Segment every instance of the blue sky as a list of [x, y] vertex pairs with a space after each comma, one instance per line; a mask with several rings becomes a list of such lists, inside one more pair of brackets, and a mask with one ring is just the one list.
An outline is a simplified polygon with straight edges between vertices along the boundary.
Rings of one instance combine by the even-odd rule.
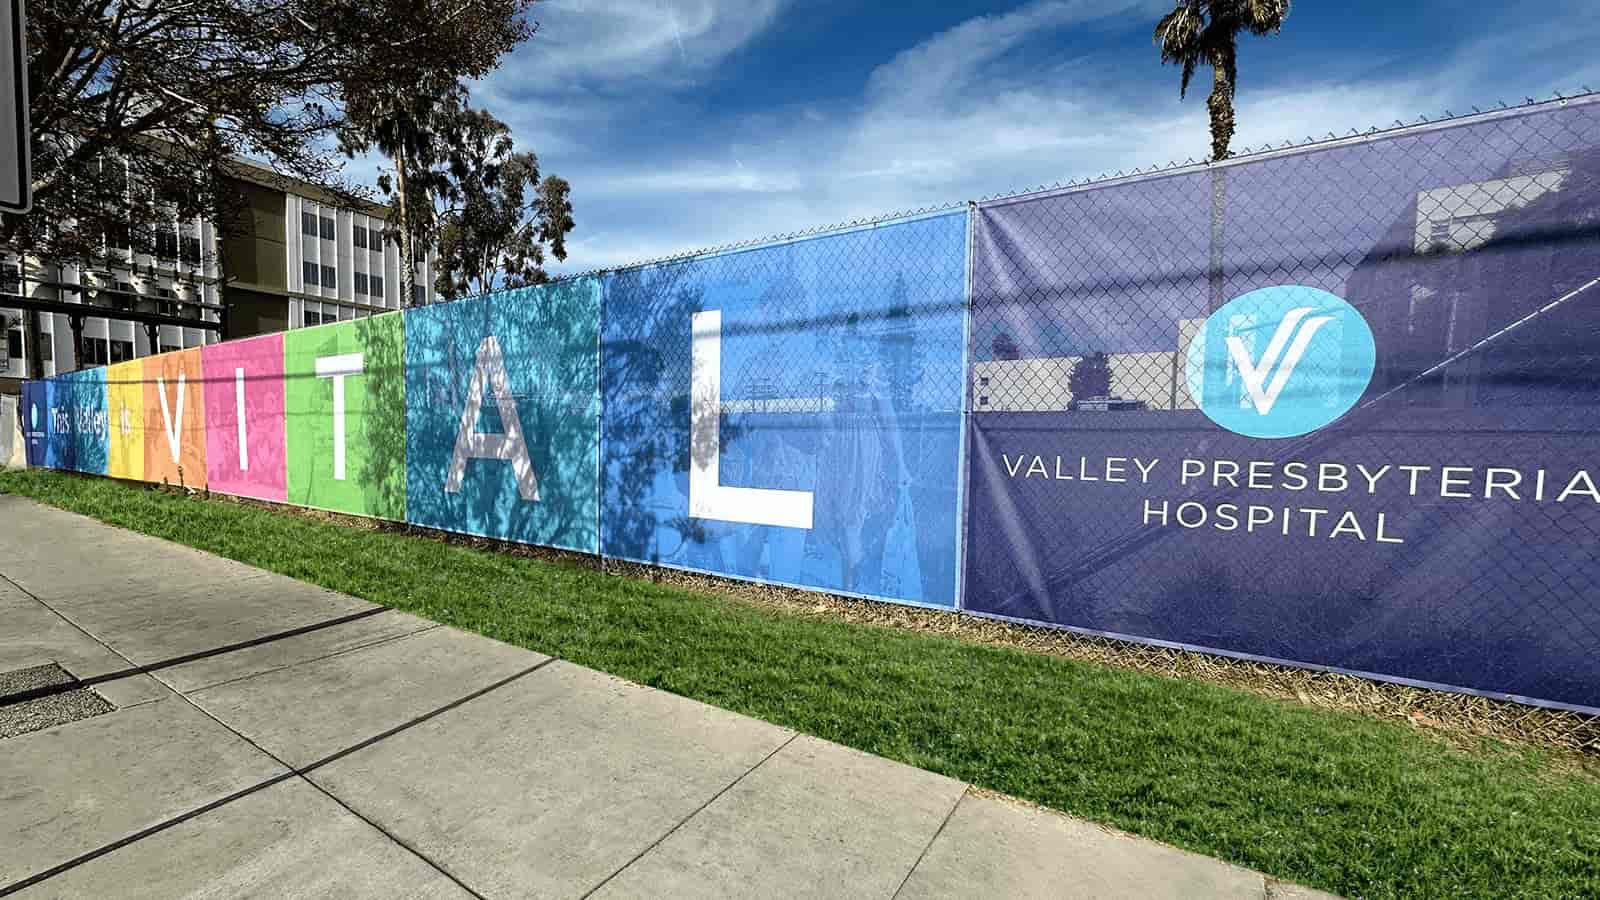
[[[1172, 0], [1038, 0], [1020, 3], [739, 0], [544, 0], [534, 9], [541, 31], [474, 90], [475, 101], [512, 125], [520, 148], [536, 150], [546, 171], [571, 180], [577, 222], [564, 272], [612, 266], [701, 247], [1207, 154], [1205, 102], [1210, 70], [1202, 70], [1187, 101], [1178, 99], [1178, 69], [1161, 66], [1149, 33]], [[1297, 0], [1281, 36], [1245, 39], [1241, 52], [1237, 147], [1317, 136], [1455, 110], [1600, 85], [1600, 55], [1593, 51], [1593, 0], [1536, 0], [1478, 5], [1455, 0]]]

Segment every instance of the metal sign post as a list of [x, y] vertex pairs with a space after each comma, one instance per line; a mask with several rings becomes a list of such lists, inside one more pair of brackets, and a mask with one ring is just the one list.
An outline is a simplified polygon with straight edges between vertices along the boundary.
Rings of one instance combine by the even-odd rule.
[[16, 213], [26, 212], [31, 206], [31, 187], [29, 101], [27, 81], [26, 29], [24, 0], [8, 0], [0, 3], [0, 210]]

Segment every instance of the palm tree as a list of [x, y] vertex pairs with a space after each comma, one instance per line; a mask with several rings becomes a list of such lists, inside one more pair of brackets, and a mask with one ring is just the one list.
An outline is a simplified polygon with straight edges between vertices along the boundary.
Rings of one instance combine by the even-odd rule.
[[1238, 34], [1243, 31], [1260, 36], [1278, 32], [1289, 12], [1290, 0], [1179, 0], [1176, 7], [1155, 26], [1154, 41], [1161, 48], [1162, 63], [1180, 64], [1183, 68], [1180, 96], [1184, 96], [1197, 67], [1203, 63], [1213, 68], [1213, 88], [1207, 102], [1210, 118], [1213, 160], [1227, 159], [1234, 128], [1233, 97], [1237, 81], [1236, 56]]

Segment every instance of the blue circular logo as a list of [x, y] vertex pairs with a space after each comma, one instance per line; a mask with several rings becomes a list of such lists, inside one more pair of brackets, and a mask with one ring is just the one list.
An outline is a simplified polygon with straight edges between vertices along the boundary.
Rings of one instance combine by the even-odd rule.
[[1355, 405], [1367, 388], [1374, 371], [1376, 352], [1372, 333], [1361, 313], [1340, 297], [1319, 289], [1294, 284], [1255, 290], [1235, 298], [1211, 314], [1189, 342], [1185, 370], [1187, 385], [1195, 404], [1217, 425], [1239, 434], [1260, 438], [1288, 438], [1312, 432], [1333, 422]]

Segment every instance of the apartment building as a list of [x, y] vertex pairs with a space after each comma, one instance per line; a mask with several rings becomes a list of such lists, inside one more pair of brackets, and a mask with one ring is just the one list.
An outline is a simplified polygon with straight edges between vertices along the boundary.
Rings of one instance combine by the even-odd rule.
[[[26, 376], [27, 335], [21, 310], [4, 306], [4, 296], [100, 307], [113, 311], [150, 313], [196, 321], [193, 327], [180, 324], [146, 325], [109, 316], [83, 315], [52, 311], [38, 314], [43, 374], [47, 377], [74, 369], [73, 319], [82, 323], [82, 367], [102, 365], [217, 341], [362, 317], [402, 308], [398, 247], [382, 237], [387, 208], [378, 204], [344, 205], [316, 186], [240, 161], [235, 176], [246, 203], [238, 225], [226, 234], [205, 220], [175, 221], [158, 229], [154, 245], [147, 253], [110, 234], [95, 259], [74, 261], [26, 259], [4, 247], [0, 253], [0, 393], [16, 393]], [[432, 254], [416, 265], [417, 302], [434, 301]]]
[[[241, 169], [241, 183], [249, 208], [238, 229], [223, 242], [229, 338], [271, 332], [357, 318], [410, 306], [401, 296], [400, 259], [397, 244], [384, 240], [385, 205], [366, 204], [351, 208], [313, 186], [253, 166]], [[433, 288], [435, 258], [431, 252], [416, 264], [414, 303], [429, 303], [438, 298]]]
[[[164, 323], [152, 329], [114, 316], [82, 316], [82, 366], [103, 365], [170, 350], [197, 346], [219, 339], [217, 327], [222, 321], [221, 275], [217, 265], [217, 230], [205, 220], [175, 220], [158, 224], [153, 247], [143, 250], [131, 247], [125, 237], [107, 235], [101, 252], [91, 259], [69, 260], [25, 259], [11, 248], [0, 248], [0, 323], [5, 339], [0, 349], [0, 391], [13, 394], [26, 373], [27, 336], [22, 311], [4, 306], [5, 295], [72, 305], [98, 306], [117, 312], [143, 312], [196, 321], [195, 327]], [[74, 369], [74, 315], [60, 312], [39, 313], [39, 336], [44, 375], [49, 376]]]

